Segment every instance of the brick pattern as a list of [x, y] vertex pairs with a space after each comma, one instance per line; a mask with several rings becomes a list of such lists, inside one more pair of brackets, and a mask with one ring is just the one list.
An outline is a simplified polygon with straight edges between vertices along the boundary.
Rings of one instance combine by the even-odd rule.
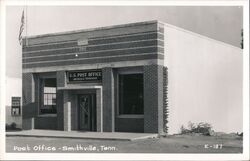
[[[75, 61], [79, 59], [88, 58], [96, 58], [105, 57], [107, 58], [111, 56], [119, 56], [138, 55], [149, 53], [155, 53], [156, 55], [156, 51], [159, 50], [156, 45], [158, 41], [155, 40], [155, 44], [153, 45], [145, 45], [142, 49], [140, 45], [138, 48], [133, 48], [133, 45], [130, 46], [126, 48], [119, 48], [119, 46], [117, 44], [115, 47], [120, 50], [110, 50], [101, 49], [96, 51], [90, 52], [83, 52], [81, 53], [77, 51], [69, 51], [66, 49], [62, 50], [61, 52], [57, 52], [57, 50], [51, 51], [51, 53], [46, 52], [48, 51], [43, 52], [39, 52], [35, 54], [34, 54], [30, 56], [34, 56], [31, 58], [25, 57], [26, 59], [26, 63], [39, 63], [45, 61], [51, 61], [53, 60], [54, 62], [59, 61], [63, 61], [65, 62], [74, 60]], [[78, 56], [76, 57], [75, 55], [77, 52]], [[61, 55], [56, 55], [56, 54], [60, 54]], [[66, 55], [66, 54], [70, 54], [71, 55]], [[49, 57], [47, 56], [48, 54], [49, 56]], [[43, 57], [38, 57], [41, 56]], [[62, 52], [63, 50], [63, 54]]]
[[[157, 40], [155, 39], [152, 40], [147, 40], [136, 42], [127, 42], [120, 44], [108, 44], [96, 46], [77, 46], [77, 45], [72, 48], [68, 49], [62, 48], [56, 48], [50, 51], [42, 51], [42, 50], [38, 52], [37, 51], [34, 53], [25, 53], [26, 58], [29, 58], [26, 62], [30, 62], [30, 59], [29, 56], [35, 56], [52, 55], [47, 59], [43, 59], [45, 60], [49, 60], [49, 58], [53, 59], [57, 56], [52, 57], [56, 54], [64, 55], [65, 56], [60, 58], [62, 59], [63, 57], [64, 59], [68, 58], [72, 58], [72, 56], [70, 57], [66, 57], [65, 54], [79, 52], [79, 54], [82, 54], [80, 49], [84, 49], [82, 51], [85, 55], [87, 51], [91, 53], [91, 58], [93, 54], [96, 54], [98, 56], [96, 52], [96, 51], [120, 49], [124, 49], [129, 50], [126, 48], [139, 47], [144, 47], [153, 46], [157, 45]], [[88, 57], [90, 57], [89, 55]], [[100, 54], [99, 55], [100, 57]], [[74, 55], [73, 56], [74, 58]]]
[[[64, 110], [63, 106], [64, 108], [63, 95], [63, 91], [59, 90], [57, 90], [57, 104], [56, 102], [57, 106], [57, 129], [59, 130], [63, 130], [64, 128], [64, 111], [62, 110]], [[65, 85], [65, 76], [64, 71], [58, 71], [56, 75], [57, 75], [57, 86], [60, 87], [64, 87]]]
[[116, 119], [115, 126], [116, 124], [115, 131], [118, 132], [134, 132], [143, 133], [144, 131], [144, 119], [142, 118], [116, 118], [115, 121]]
[[103, 114], [102, 116], [103, 111], [102, 106], [103, 106], [102, 97], [103, 93], [102, 95], [102, 91], [101, 89], [97, 89], [96, 92], [96, 118], [97, 116], [96, 124], [96, 128], [97, 132], [103, 132]]
[[103, 68], [102, 71], [103, 79], [102, 77], [103, 93], [103, 131], [106, 132], [114, 132], [114, 95], [114, 80], [112, 68]]
[[169, 114], [168, 103], [168, 69], [167, 67], [163, 67], [163, 128], [164, 128], [163, 130], [167, 135], [168, 131], [168, 118]]
[[[74, 32], [70, 34], [63, 34], [48, 36], [41, 35], [41, 37], [28, 38], [29, 45], [23, 45], [23, 59], [25, 60], [23, 63], [23, 68], [41, 68], [51, 66], [85, 64], [92, 64], [116, 62], [134, 60], [164, 59], [163, 50], [157, 45], [162, 42], [159, 42], [158, 39], [163, 39], [162, 29], [158, 30], [157, 27], [157, 21], [138, 24], [134, 24], [127, 26], [120, 27], [115, 26], [105, 31], [105, 28], [95, 31], [78, 33]], [[80, 45], [77, 42], [83, 38], [88, 43]], [[33, 42], [37, 46], [32, 46]]]
[[66, 83], [66, 80], [65, 71], [59, 71], [56, 73], [57, 79], [57, 87], [65, 87]]
[[32, 83], [34, 80], [33, 81], [33, 77], [32, 73], [23, 73], [22, 78], [23, 82], [22, 80], [22, 85], [23, 89], [26, 89], [24, 90], [23, 91], [23, 104], [24, 106], [32, 102], [33, 101], [32, 94]]
[[144, 66], [144, 132], [147, 133], [162, 133], [163, 131], [163, 103], [162, 105], [163, 99], [163, 77], [162, 73], [163, 71], [163, 67], [158, 65], [151, 65], [147, 66]]
[[92, 29], [83, 30], [79, 31], [78, 32], [74, 31], [70, 34], [68, 31], [67, 34], [63, 33], [59, 33], [47, 35], [43, 36], [44, 35], [39, 35], [39, 37], [28, 38], [28, 40], [29, 41], [24, 41], [23, 46], [26, 46], [26, 42], [30, 45], [39, 44], [48, 44], [56, 42], [63, 42], [81, 39], [85, 38], [89, 39], [96, 38], [94, 39], [99, 38], [113, 36], [121, 35], [134, 34], [141, 32], [148, 32], [155, 31], [155, 29], [157, 25], [157, 21], [153, 21], [149, 22], [142, 22], [130, 24], [122, 25], [118, 25], [110, 27], [104, 27]]
[[[165, 79], [164, 74], [164, 70], [163, 66], [155, 65], [151, 65], [149, 66], [145, 66], [144, 69], [144, 122], [144, 132], [150, 132], [155, 133], [164, 134], [165, 130], [164, 125], [165, 127], [165, 121], [164, 123], [165, 116], [164, 111], [165, 103], [164, 105], [165, 99], [164, 93], [165, 91], [164, 86], [166, 82]], [[158, 44], [162, 48], [158, 48], [158, 53], [163, 53], [163, 55], [165, 51], [164, 49], [165, 47], [163, 42], [164, 40], [164, 26], [158, 24]]]
[[27, 73], [23, 74], [22, 88], [26, 90], [21, 91], [23, 92], [23, 98], [22, 100], [23, 106], [22, 110], [23, 118], [30, 118], [36, 116], [37, 112], [37, 108], [38, 102], [36, 101], [35, 103], [35, 94], [34, 90], [35, 86], [34, 78], [32, 73]]
[[64, 131], [71, 131], [71, 103], [69, 98], [69, 94], [68, 91], [64, 91], [63, 96], [63, 103], [64, 101], [63, 110], [63, 117]]
[[155, 52], [153, 53], [134, 55], [126, 55], [119, 57], [97, 57], [99, 58], [95, 57], [90, 59], [81, 59], [67, 60], [51, 62], [35, 62], [31, 64], [23, 64], [23, 68], [43, 67], [53, 66], [57, 66], [76, 65], [90, 64], [107, 63], [115, 62], [130, 61], [142, 60], [157, 59], [164, 59], [164, 55], [160, 54], [157, 54], [156, 50], [157, 51], [163, 50], [160, 48], [155, 47]]
[[35, 128], [38, 129], [47, 129], [56, 130], [57, 128], [57, 118], [55, 117], [36, 117], [34, 120]]
[[22, 127], [25, 131], [26, 130], [34, 128], [34, 123], [32, 119], [33, 118], [36, 116], [37, 112], [37, 103], [35, 103], [34, 92], [34, 81], [33, 74], [31, 73], [23, 73], [22, 78], [22, 88], [26, 90], [23, 90], [23, 97], [22, 101], [23, 105], [22, 110], [22, 114], [23, 122]]
[[41, 50], [47, 50], [49, 49], [60, 48], [73, 47], [77, 45], [77, 43], [75, 40], [74, 42], [70, 41], [71, 42], [61, 42], [58, 44], [42, 44], [38, 46], [24, 46], [23, 51], [25, 52]]

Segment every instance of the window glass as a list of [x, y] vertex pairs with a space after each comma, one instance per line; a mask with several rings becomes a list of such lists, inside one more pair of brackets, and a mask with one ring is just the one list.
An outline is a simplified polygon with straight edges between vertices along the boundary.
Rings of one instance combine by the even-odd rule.
[[42, 79], [43, 88], [42, 93], [43, 98], [43, 102], [40, 109], [40, 113], [44, 114], [48, 114], [52, 113], [52, 114], [57, 112], [56, 107], [56, 79], [54, 78], [44, 78], [46, 79]]
[[143, 108], [143, 101], [144, 103], [143, 96], [143, 74], [120, 74], [118, 80], [119, 78], [119, 113], [120, 115], [125, 114], [142, 114], [144, 113]]

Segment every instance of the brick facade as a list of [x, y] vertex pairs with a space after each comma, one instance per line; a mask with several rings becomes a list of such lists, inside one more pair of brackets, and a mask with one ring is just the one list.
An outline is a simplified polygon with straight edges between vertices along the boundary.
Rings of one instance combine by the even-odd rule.
[[150, 65], [148, 66], [144, 66], [144, 132], [149, 133], [163, 133], [163, 103], [162, 105], [163, 99], [163, 75], [162, 77], [163, 70], [163, 66], [155, 65]]
[[112, 68], [103, 68], [102, 71], [103, 78], [102, 82], [103, 88], [103, 131], [106, 132], [113, 132], [114, 130], [114, 117], [115, 113], [114, 108], [114, 77]]
[[36, 116], [37, 110], [36, 101], [35, 103], [34, 89], [35, 87], [33, 74], [29, 73], [24, 73], [26, 74], [23, 74], [22, 88], [26, 90], [23, 90], [23, 100], [22, 98], [23, 104], [22, 112], [23, 116], [23, 127], [21, 127], [25, 130], [26, 129], [30, 129], [34, 128], [34, 116]]
[[[80, 130], [80, 122], [84, 115], [80, 115], [80, 112], [78, 96], [82, 94], [95, 94], [96, 99], [94, 104], [97, 118], [91, 123], [96, 125], [95, 131], [104, 132], [130, 132], [163, 133], [163, 128], [165, 124], [163, 115], [166, 99], [164, 94], [166, 94], [163, 76], [163, 65], [159, 65], [164, 59], [164, 43], [163, 28], [158, 28], [158, 21], [151, 21], [149, 22], [139, 23], [96, 29], [85, 31], [53, 35], [28, 38], [29, 45], [23, 44], [23, 79], [23, 106], [24, 104], [23, 113], [24, 129], [29, 129], [36, 128], [40, 129], [73, 130]], [[135, 71], [143, 74], [143, 82], [144, 115], [140, 113], [124, 114], [118, 114], [119, 104], [118, 96], [119, 94], [118, 79], [119, 71], [128, 72], [128, 74]], [[45, 79], [48, 78], [56, 78], [56, 85], [57, 89], [56, 96], [56, 104], [57, 114], [45, 114], [39, 115], [39, 109], [43, 102], [41, 95], [41, 91], [42, 86], [39, 79]], [[85, 71], [87, 70], [102, 70], [102, 80], [90, 82], [83, 81], [67, 82], [67, 71]], [[86, 41], [86, 44], [79, 45], [79, 41]]]
[[[60, 100], [63, 100], [63, 91], [59, 90], [57, 90], [57, 129], [59, 130], [63, 130], [64, 128], [63, 121], [64, 123], [63, 118], [64, 111], [63, 108], [63, 101]], [[65, 85], [65, 71], [58, 71], [56, 75], [57, 75], [57, 87], [64, 87]]]

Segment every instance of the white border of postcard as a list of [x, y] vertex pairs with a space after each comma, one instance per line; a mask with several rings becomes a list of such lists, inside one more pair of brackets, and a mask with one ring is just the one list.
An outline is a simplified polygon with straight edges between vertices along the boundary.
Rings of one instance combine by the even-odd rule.
[[16, 0], [0, 0], [1, 22], [1, 39], [0, 48], [1, 52], [0, 65], [0, 83], [1, 95], [0, 99], [1, 107], [5, 107], [5, 85], [5, 53], [5, 37], [6, 39], [5, 30], [5, 16], [6, 6], [18, 6], [29, 5], [44, 6], [42, 5], [51, 6], [67, 6], [72, 5], [95, 6], [123, 6], [127, 5], [138, 6], [152, 6], [156, 5], [169, 6], [235, 6], [243, 6], [243, 19], [244, 37], [244, 50], [243, 63], [244, 69], [243, 74], [243, 120], [244, 118], [243, 127], [244, 134], [243, 145], [243, 154], [170, 154], [134, 153], [98, 154], [94, 154], [86, 153], [88, 154], [70, 153], [5, 153], [5, 135], [4, 131], [5, 127], [5, 114], [4, 116], [5, 108], [1, 108], [0, 115], [1, 134], [0, 139], [0, 159], [3, 160], [248, 160], [249, 158], [249, 44], [249, 4], [248, 0], [227, 0], [221, 1], [212, 0], [208, 1], [202, 0], [181, 0], [169, 1], [165, 0], [157, 1], [152, 0], [148, 1], [139, 0], [139, 1], [132, 0], [128, 1], [106, 1], [102, 0], [98, 1], [85, 1], [81, 0], [69, 1], [59, 1], [55, 0], [51, 1], [45, 0], [32, 0], [28, 1]]

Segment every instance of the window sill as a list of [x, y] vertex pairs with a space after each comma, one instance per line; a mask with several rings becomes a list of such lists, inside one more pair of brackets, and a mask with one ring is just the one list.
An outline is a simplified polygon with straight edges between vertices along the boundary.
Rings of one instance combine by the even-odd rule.
[[13, 117], [21, 117], [21, 114], [17, 114], [19, 115], [10, 115]]
[[57, 114], [39, 114], [38, 117], [57, 117]]
[[117, 118], [144, 118], [144, 115], [118, 115]]

